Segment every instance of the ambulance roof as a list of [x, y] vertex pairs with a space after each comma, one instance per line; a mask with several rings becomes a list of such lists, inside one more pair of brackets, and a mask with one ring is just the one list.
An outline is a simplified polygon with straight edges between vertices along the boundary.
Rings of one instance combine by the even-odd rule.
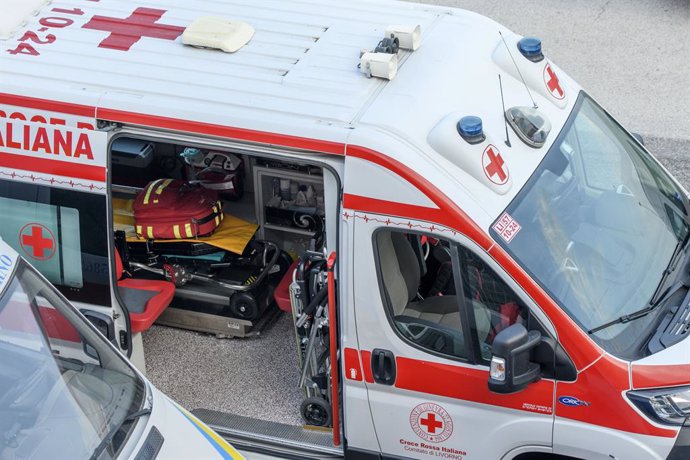
[[[199, 110], [195, 118], [211, 122], [241, 121], [240, 118], [274, 119], [287, 116], [292, 124], [314, 121], [352, 123], [367, 103], [385, 83], [380, 80], [366, 78], [358, 69], [360, 50], [374, 48], [389, 24], [418, 24], [428, 30], [440, 15], [439, 10], [426, 11], [414, 5], [363, 1], [344, 2], [313, 0], [284, 2], [280, 0], [253, 2], [230, 0], [224, 2], [172, 0], [145, 2], [134, 0], [105, 0], [77, 3], [58, 0], [47, 6], [36, 16], [28, 16], [28, 25], [15, 32], [13, 39], [0, 42], [5, 50], [18, 50], [17, 54], [2, 52], [0, 60], [0, 80], [3, 89], [21, 85], [14, 91], [84, 103], [111, 107], [127, 97], [135, 101], [138, 108], [147, 107], [176, 115]], [[208, 15], [237, 19], [255, 27], [256, 33], [248, 44], [235, 53], [184, 46], [180, 33], [195, 20]], [[41, 55], [31, 56], [28, 48], [16, 49], [23, 42]], [[36, 35], [19, 43], [27, 30]], [[67, 14], [77, 5], [79, 12]]]
[[[543, 149], [528, 148], [512, 133], [512, 149], [502, 145], [505, 135], [498, 76], [502, 72], [506, 106], [532, 106], [530, 96], [501, 47], [501, 30], [517, 60], [522, 59], [514, 45], [519, 38], [493, 21], [469, 11], [392, 1], [280, 0], [247, 1], [175, 0], [108, 0], [76, 2], [57, 0], [44, 7], [8, 40], [0, 40], [0, 92], [95, 107], [345, 143], [352, 137], [352, 131], [382, 130], [419, 150], [422, 162], [407, 158], [397, 158], [408, 165], [412, 161], [423, 175], [425, 167], [445, 170], [444, 179], [463, 189], [456, 201], [471, 195], [484, 216], [473, 216], [484, 228], [517, 192], [539, 162], [563, 124], [576, 97], [575, 84], [563, 74], [560, 83], [570, 95], [563, 101], [551, 100], [542, 80], [543, 63], [527, 78], [532, 96], [555, 128]], [[483, 179], [481, 166], [452, 161], [428, 142], [430, 133], [449, 114], [481, 116], [484, 129], [510, 172], [510, 184], [499, 187]], [[358, 68], [361, 49], [373, 50], [389, 25], [421, 25], [422, 44], [416, 52], [401, 51], [398, 75], [391, 81], [366, 77]], [[256, 30], [248, 44], [234, 53], [184, 46], [179, 34], [197, 18], [208, 15], [245, 21]], [[450, 141], [439, 139], [438, 144], [458, 142], [457, 132]], [[448, 148], [462, 150], [464, 143]]]

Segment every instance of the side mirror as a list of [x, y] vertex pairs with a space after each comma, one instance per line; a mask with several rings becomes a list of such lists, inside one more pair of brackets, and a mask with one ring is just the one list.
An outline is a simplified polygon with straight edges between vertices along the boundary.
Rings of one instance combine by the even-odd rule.
[[530, 352], [541, 343], [541, 334], [537, 331], [528, 331], [522, 324], [515, 324], [503, 330], [496, 336], [492, 345], [492, 357], [490, 367], [490, 377], [488, 383], [490, 391], [503, 394], [515, 393], [524, 389], [531, 383], [540, 380], [541, 365], [530, 362]]

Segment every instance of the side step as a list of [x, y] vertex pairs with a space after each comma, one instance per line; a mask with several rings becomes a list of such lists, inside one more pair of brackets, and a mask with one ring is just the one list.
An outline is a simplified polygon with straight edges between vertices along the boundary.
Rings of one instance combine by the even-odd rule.
[[316, 459], [343, 458], [343, 448], [333, 446], [332, 430], [322, 431], [318, 429], [306, 429], [302, 427], [257, 419], [233, 414], [204, 409], [194, 409], [192, 413], [240, 450], [246, 450], [277, 455], [288, 458], [302, 459], [307, 458]]

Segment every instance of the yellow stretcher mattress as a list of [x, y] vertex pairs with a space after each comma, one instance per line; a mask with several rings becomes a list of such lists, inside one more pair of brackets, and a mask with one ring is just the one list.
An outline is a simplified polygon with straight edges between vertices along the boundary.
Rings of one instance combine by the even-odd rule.
[[[226, 213], [220, 225], [212, 235], [193, 239], [158, 239], [155, 243], [196, 242], [201, 242], [241, 255], [258, 228], [258, 225], [241, 219]], [[120, 230], [125, 231], [127, 242], [142, 242], [147, 240], [137, 237], [135, 230], [135, 224], [132, 207], [134, 200], [127, 199], [113, 198], [113, 204], [114, 224], [115, 230]]]

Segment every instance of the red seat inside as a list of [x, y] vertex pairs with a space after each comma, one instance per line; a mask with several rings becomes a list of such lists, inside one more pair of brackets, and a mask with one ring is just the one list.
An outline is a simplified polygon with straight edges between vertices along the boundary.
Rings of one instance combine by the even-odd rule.
[[289, 288], [292, 281], [294, 271], [297, 267], [299, 261], [295, 261], [286, 272], [274, 292], [274, 297], [276, 302], [280, 309], [286, 312], [291, 312], [292, 310]]
[[130, 311], [131, 329], [132, 333], [142, 332], [149, 329], [171, 302], [175, 293], [175, 286], [172, 282], [160, 280], [137, 279], [129, 278], [123, 279], [123, 266], [121, 258], [117, 250], [115, 250], [116, 262], [116, 274], [118, 287], [148, 291], [152, 291], [156, 294], [148, 299], [141, 313]]

